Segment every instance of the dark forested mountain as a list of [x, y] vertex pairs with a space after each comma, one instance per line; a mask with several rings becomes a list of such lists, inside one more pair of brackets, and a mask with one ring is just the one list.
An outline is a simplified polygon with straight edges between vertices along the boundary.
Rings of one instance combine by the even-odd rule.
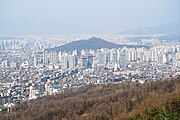
[[16, 105], [12, 113], [0, 112], [0, 120], [166, 120], [180, 120], [180, 77], [177, 77], [169, 80], [157, 81], [152, 81], [141, 84], [128, 81], [123, 82], [118, 84], [107, 84], [91, 85], [85, 86], [78, 88], [65, 89], [62, 93], [55, 95], [42, 97], [31, 101], [30, 102], [26, 102], [20, 105]]
[[102, 48], [122, 48], [123, 46], [132, 47], [150, 47], [148, 46], [141, 46], [125, 45], [121, 45], [112, 43], [104, 40], [100, 38], [93, 37], [87, 40], [84, 40], [74, 41], [61, 46], [49, 49], [46, 50], [49, 51], [72, 51], [76, 49], [79, 51], [83, 49], [91, 49], [96, 50]]

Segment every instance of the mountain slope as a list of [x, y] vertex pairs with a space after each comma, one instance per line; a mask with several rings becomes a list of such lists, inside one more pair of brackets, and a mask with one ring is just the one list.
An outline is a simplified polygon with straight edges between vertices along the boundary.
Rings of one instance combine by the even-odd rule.
[[[167, 117], [167, 119], [180, 118], [180, 111], [179, 107], [180, 103], [180, 95], [179, 97], [180, 89], [180, 77], [169, 80], [159, 81], [151, 81], [144, 84], [134, 83], [126, 81], [118, 84], [91, 85], [85, 86], [78, 88], [67, 89], [63, 92], [59, 94], [44, 97], [28, 102], [22, 103], [24, 104], [19, 105], [14, 108], [14, 113], [6, 114], [0, 113], [0, 120], [61, 120], [124, 120], [126, 119], [137, 120], [145, 118], [151, 118], [148, 120], [154, 120], [158, 115], [162, 115], [159, 117]], [[161, 116], [165, 114], [161, 113], [163, 112], [174, 116]], [[151, 114], [145, 114], [149, 112]]]

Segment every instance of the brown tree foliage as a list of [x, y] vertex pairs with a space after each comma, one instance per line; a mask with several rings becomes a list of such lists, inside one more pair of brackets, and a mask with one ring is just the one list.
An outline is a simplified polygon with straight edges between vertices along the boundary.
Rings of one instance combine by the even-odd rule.
[[[14, 112], [9, 114], [4, 113], [0, 113], [0, 120], [116, 120], [127, 119], [132, 116], [138, 113], [146, 112], [156, 107], [160, 107], [164, 104], [167, 109], [172, 112], [174, 111], [179, 112], [179, 108], [177, 108], [177, 102], [173, 103], [172, 99], [180, 96], [180, 88], [179, 90], [180, 82], [180, 76], [172, 80], [156, 81], [151, 81], [144, 84], [134, 83], [127, 81], [122, 82], [117, 84], [95, 85], [91, 85], [85, 86], [78, 88], [65, 89], [62, 93], [55, 95], [42, 97], [35, 100], [29, 101], [22, 104], [18, 105], [14, 108]], [[172, 103], [165, 105], [166, 102]]]

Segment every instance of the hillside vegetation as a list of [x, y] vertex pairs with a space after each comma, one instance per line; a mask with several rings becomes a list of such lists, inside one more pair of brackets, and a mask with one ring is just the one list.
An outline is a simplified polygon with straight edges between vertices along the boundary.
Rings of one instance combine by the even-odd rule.
[[65, 44], [61, 46], [60, 46], [54, 48], [46, 49], [46, 51], [64, 51], [69, 52], [75, 50], [76, 50], [80, 51], [84, 49], [84, 50], [89, 49], [95, 50], [103, 48], [107, 48], [111, 49], [112, 48], [118, 48], [129, 47], [127, 48], [142, 47], [148, 48], [151, 46], [141, 45], [122, 45], [109, 42], [100, 38], [93, 37], [87, 40], [81, 40], [75, 41]]
[[169, 80], [155, 81], [148, 82], [144, 84], [134, 83], [126, 81], [121, 83], [116, 84], [98, 85], [93, 85], [85, 86], [78, 88], [65, 89], [62, 93], [55, 95], [43, 97], [32, 101], [26, 102], [22, 104], [15, 107], [13, 112], [8, 114], [6, 113], [1, 113], [0, 118], [2, 120], [127, 120], [165, 120], [163, 119], [172, 120], [176, 120], [180, 119], [180, 77]]

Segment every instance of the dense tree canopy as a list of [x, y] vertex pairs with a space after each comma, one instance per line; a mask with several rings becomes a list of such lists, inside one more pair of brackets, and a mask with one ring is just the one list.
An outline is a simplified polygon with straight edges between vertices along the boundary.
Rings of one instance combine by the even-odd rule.
[[117, 84], [95, 85], [84, 86], [79, 88], [66, 89], [59, 94], [55, 95], [42, 97], [35, 100], [29, 101], [16, 106], [13, 112], [8, 114], [1, 112], [0, 117], [1, 120], [61, 120], [120, 120], [127, 119], [131, 120], [148, 119], [161, 119], [165, 118], [170, 119], [180, 119], [180, 78], [178, 77], [170, 80], [156, 81], [151, 81], [144, 84], [135, 83], [127, 81], [122, 82]]

